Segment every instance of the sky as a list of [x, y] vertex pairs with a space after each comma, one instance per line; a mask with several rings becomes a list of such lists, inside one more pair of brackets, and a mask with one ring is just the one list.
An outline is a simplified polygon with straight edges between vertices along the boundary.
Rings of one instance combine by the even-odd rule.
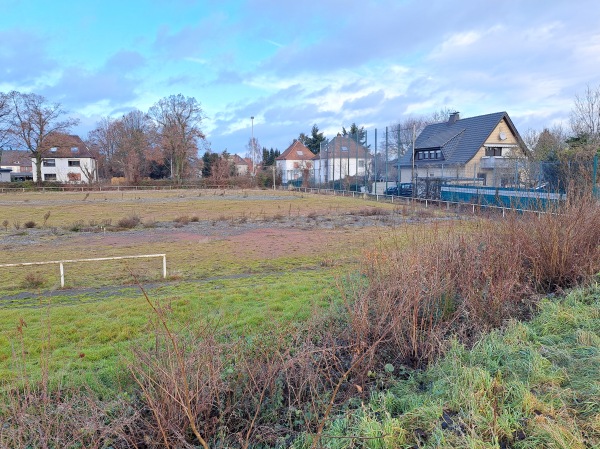
[[118, 0], [0, 0], [0, 93], [15, 90], [43, 95], [49, 102], [57, 102], [81, 122], [73, 131], [85, 139], [103, 117], [117, 118], [134, 109], [146, 111], [161, 98], [178, 94], [197, 99], [205, 114], [202, 126], [212, 151], [245, 154], [252, 134], [263, 147], [285, 150], [301, 132], [309, 134], [314, 123], [329, 138], [354, 123], [365, 127], [371, 140], [374, 132], [414, 116], [427, 116], [443, 109], [460, 111], [462, 118], [506, 110], [521, 134], [530, 129], [538, 130], [560, 124], [568, 128], [573, 99], [587, 88], [600, 86], [600, 5], [597, 0], [298, 0]]

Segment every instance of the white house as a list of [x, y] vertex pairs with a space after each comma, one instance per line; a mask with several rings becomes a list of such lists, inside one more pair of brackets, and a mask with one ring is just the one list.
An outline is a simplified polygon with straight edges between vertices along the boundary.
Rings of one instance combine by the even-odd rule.
[[[47, 145], [48, 149], [44, 151], [42, 160], [41, 175], [43, 181], [52, 181], [62, 183], [90, 183], [97, 180], [97, 168], [96, 159], [85, 144], [80, 137], [73, 135], [58, 135], [48, 139]], [[33, 180], [37, 182], [37, 164], [35, 158], [32, 158], [32, 166]]]
[[276, 157], [276, 166], [277, 170], [281, 175], [283, 184], [287, 184], [296, 180], [302, 179], [306, 180], [313, 171], [314, 162], [313, 161], [315, 154], [299, 141], [295, 140], [280, 156]]
[[315, 181], [319, 183], [325, 183], [333, 181], [337, 181], [349, 177], [368, 177], [371, 170], [372, 160], [369, 150], [354, 139], [350, 137], [344, 137], [339, 134], [326, 144], [322, 145], [321, 151], [314, 159], [314, 164]]

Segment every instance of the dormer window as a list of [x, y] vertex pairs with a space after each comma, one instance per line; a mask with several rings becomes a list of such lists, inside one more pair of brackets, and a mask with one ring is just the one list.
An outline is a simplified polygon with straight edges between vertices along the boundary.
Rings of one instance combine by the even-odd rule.
[[50, 152], [55, 153], [57, 152], [58, 148], [56, 147], [51, 147], [50, 150]]
[[342, 146], [341, 149], [342, 152], [347, 152], [348, 150], [349, 149], [345, 146]]
[[71, 152], [73, 153], [77, 153], [78, 151], [78, 147], [71, 147]]

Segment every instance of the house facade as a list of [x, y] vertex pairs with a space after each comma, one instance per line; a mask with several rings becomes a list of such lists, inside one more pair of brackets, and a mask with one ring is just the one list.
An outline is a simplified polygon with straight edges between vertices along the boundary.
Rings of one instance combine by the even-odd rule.
[[320, 153], [314, 158], [315, 166], [314, 165], [315, 181], [319, 183], [324, 183], [333, 182], [344, 179], [348, 177], [367, 177], [371, 173], [372, 165], [372, 157], [367, 147], [362, 145], [354, 139], [350, 137], [345, 137], [338, 134], [337, 136], [322, 146]]
[[33, 179], [32, 170], [31, 154], [27, 151], [17, 150], [3, 150], [0, 163], [0, 169], [6, 169], [10, 170], [10, 181], [20, 181], [31, 180]]
[[[58, 135], [48, 139], [47, 148], [43, 154], [41, 169], [42, 181], [49, 181], [61, 183], [90, 183], [97, 180], [97, 170], [96, 159], [85, 144], [80, 137], [73, 135]], [[35, 158], [32, 158], [32, 166], [33, 180], [37, 182], [37, 164]]]
[[430, 178], [467, 183], [476, 182], [485, 186], [501, 187], [518, 183], [520, 176], [520, 163], [525, 157], [525, 146], [515, 126], [506, 112], [501, 112], [461, 119], [459, 113], [452, 113], [447, 122], [432, 124], [425, 127], [415, 141], [414, 154], [408, 153], [400, 161], [400, 182], [412, 182], [417, 179]]
[[294, 141], [282, 154], [275, 159], [277, 172], [281, 174], [282, 183], [286, 185], [294, 181], [307, 178], [313, 171], [315, 154], [303, 144], [299, 141]]

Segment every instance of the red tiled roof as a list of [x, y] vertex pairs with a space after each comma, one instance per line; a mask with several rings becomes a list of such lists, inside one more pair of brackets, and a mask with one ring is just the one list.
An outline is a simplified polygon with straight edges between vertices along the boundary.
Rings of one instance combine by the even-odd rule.
[[61, 158], [96, 158], [78, 135], [55, 134], [48, 137], [45, 142], [44, 158], [50, 157]]
[[315, 156], [315, 154], [298, 140], [296, 140], [279, 156], [275, 160], [312, 160]]

